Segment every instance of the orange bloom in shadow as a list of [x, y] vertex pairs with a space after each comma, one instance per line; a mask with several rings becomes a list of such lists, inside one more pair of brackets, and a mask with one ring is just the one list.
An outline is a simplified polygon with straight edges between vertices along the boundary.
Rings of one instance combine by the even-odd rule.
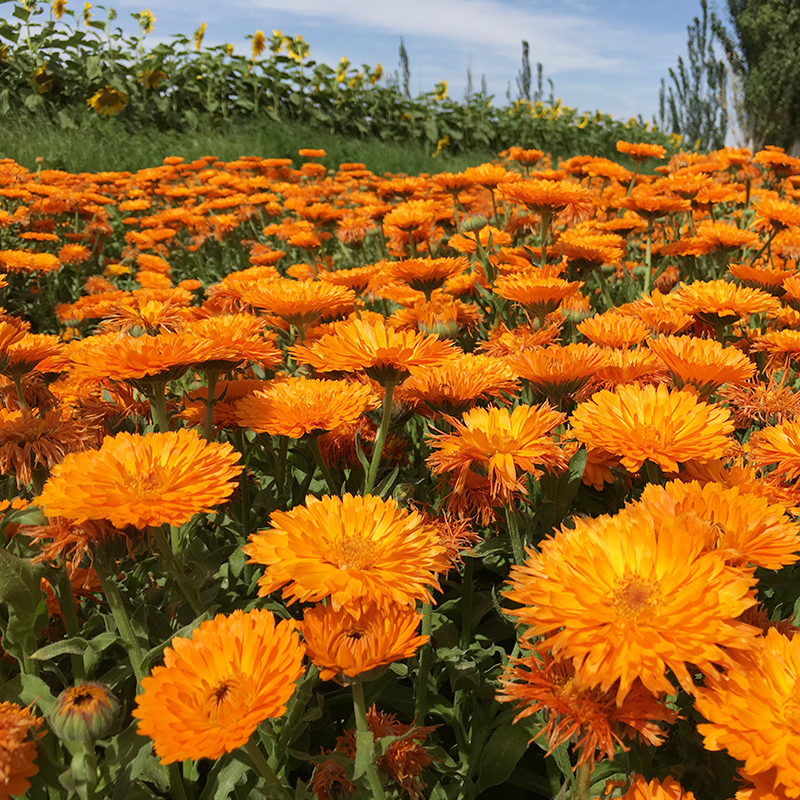
[[543, 645], [529, 651], [521, 658], [512, 658], [500, 677], [502, 688], [496, 698], [502, 702], [514, 702], [520, 709], [515, 722], [541, 711], [545, 712], [546, 723], [532, 741], [542, 736], [546, 738], [549, 756], [562, 742], [573, 741], [573, 750], [578, 753], [578, 765], [588, 764], [593, 770], [597, 757], [613, 759], [617, 748], [628, 751], [623, 738], [639, 739], [655, 746], [662, 744], [665, 734], [658, 722], [673, 722], [677, 715], [639, 682], [635, 682], [622, 703], [617, 705], [615, 688], [605, 691], [584, 687], [576, 680], [574, 667], [569, 660], [555, 660]]
[[284, 620], [276, 624], [272, 612], [257, 609], [247, 613], [237, 610], [227, 617], [221, 614], [200, 624], [193, 632], [191, 639], [176, 637], [164, 651], [164, 666], [157, 666], [142, 681], [143, 693], [137, 696], [133, 716], [139, 720], [137, 732], [152, 739], [155, 751], [163, 764], [190, 759], [215, 759], [244, 745], [263, 720], [282, 716], [296, 687], [295, 682], [303, 671], [302, 663], [304, 651], [292, 620]]
[[307, 497], [305, 506], [298, 506], [287, 512], [274, 511], [270, 519], [272, 527], [250, 536], [250, 543], [242, 548], [252, 563], [264, 564], [267, 568], [259, 581], [259, 596], [267, 596], [283, 586], [283, 597], [289, 602], [317, 602], [329, 597], [332, 607], [336, 608], [355, 600], [371, 600], [383, 607], [392, 603], [412, 605], [417, 601], [430, 602], [428, 587], [437, 586], [436, 574], [447, 572], [448, 564], [444, 547], [440, 544], [436, 529], [425, 522], [418, 512], [403, 510], [394, 499], [383, 500], [371, 495], [355, 496], [346, 493], [343, 497]]
[[652, 779], [649, 783], [640, 775], [636, 775], [627, 791], [621, 796], [620, 800], [695, 800], [693, 793], [684, 789], [676, 780], [668, 776], [663, 782], [656, 778]]
[[37, 754], [37, 741], [45, 733], [36, 733], [43, 720], [31, 714], [30, 709], [8, 702], [2, 702], [0, 706], [0, 797], [4, 800], [12, 796], [24, 796], [30, 787], [29, 778], [38, 773], [39, 769], [35, 762]]
[[348, 679], [363, 675], [398, 660], [410, 658], [430, 637], [416, 635], [423, 616], [412, 607], [392, 604], [382, 608], [369, 601], [358, 600], [344, 605], [337, 609], [330, 605], [319, 604], [305, 611], [301, 628], [309, 657], [312, 663], [319, 667], [322, 681], [334, 678], [340, 683], [348, 685]]

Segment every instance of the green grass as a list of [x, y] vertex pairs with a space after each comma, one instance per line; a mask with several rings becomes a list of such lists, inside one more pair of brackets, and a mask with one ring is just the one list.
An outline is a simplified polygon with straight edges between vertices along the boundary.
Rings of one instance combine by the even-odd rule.
[[34, 171], [38, 156], [44, 157], [43, 168], [64, 170], [69, 172], [134, 171], [160, 164], [165, 157], [179, 155], [188, 161], [210, 154], [227, 161], [246, 155], [297, 159], [297, 150], [303, 147], [322, 148], [327, 151], [326, 166], [335, 168], [342, 162], [362, 162], [376, 174], [457, 171], [491, 160], [497, 155], [487, 150], [450, 157], [444, 152], [438, 159], [416, 145], [399, 145], [378, 140], [345, 137], [292, 123], [277, 123], [270, 119], [257, 123], [236, 124], [204, 122], [194, 131], [144, 131], [131, 134], [118, 120], [87, 116], [76, 129], [66, 130], [42, 116], [27, 115], [2, 119], [0, 126], [0, 158], [9, 158]]

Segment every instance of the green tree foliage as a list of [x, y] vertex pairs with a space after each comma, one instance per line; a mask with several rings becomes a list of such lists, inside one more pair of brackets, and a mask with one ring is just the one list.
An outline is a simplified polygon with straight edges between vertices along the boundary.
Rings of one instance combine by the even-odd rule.
[[758, 150], [766, 144], [778, 145], [796, 152], [800, 151], [800, 4], [795, 0], [726, 0], [730, 30], [712, 13], [712, 29], [724, 47], [735, 79], [740, 83], [743, 96], [739, 111], [739, 121], [751, 147]]
[[662, 78], [660, 94], [660, 125], [675, 134], [682, 134], [689, 144], [697, 143], [702, 149], [717, 149], [724, 146], [728, 124], [727, 101], [727, 70], [724, 62], [716, 58], [713, 47], [714, 34], [711, 29], [714, 16], [712, 11], [710, 20], [707, 0], [701, 0], [702, 18], [696, 17], [688, 28], [688, 63], [679, 56], [677, 68], [668, 70], [672, 83], [667, 89]]

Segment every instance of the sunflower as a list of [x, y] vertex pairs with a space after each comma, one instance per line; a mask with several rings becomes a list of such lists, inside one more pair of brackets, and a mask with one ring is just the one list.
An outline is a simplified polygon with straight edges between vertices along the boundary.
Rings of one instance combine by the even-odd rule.
[[257, 30], [252, 39], [252, 59], [254, 60], [263, 53], [266, 45], [266, 39], [263, 31]]
[[0, 800], [6, 800], [10, 797], [24, 796], [30, 787], [29, 778], [38, 773], [39, 769], [35, 762], [37, 755], [37, 741], [44, 733], [36, 733], [43, 720], [34, 716], [29, 709], [10, 702], [2, 702], [0, 706]]
[[320, 372], [363, 370], [372, 378], [383, 385], [400, 383], [411, 374], [415, 374], [455, 358], [460, 352], [453, 344], [441, 340], [435, 335], [425, 335], [412, 331], [397, 331], [380, 322], [370, 324], [357, 319], [339, 325], [334, 333], [325, 335], [310, 345], [295, 345], [289, 350], [299, 363], [308, 364]]
[[656, 516], [667, 517], [687, 513], [695, 514], [709, 523], [709, 547], [719, 550], [728, 563], [745, 568], [748, 564], [761, 568], [777, 570], [798, 560], [800, 548], [800, 533], [783, 506], [771, 503], [765, 498], [746, 493], [735, 486], [727, 487], [713, 481], [702, 485], [696, 481], [670, 481], [664, 486], [647, 484], [639, 501]]
[[341, 425], [353, 425], [364, 412], [376, 408], [380, 403], [370, 385], [345, 381], [313, 380], [302, 378], [288, 378], [273, 382], [265, 388], [246, 395], [236, 404], [236, 417], [239, 425], [261, 433], [299, 438], [307, 434], [323, 431], [330, 431]]
[[246, 744], [260, 723], [267, 719], [282, 716], [295, 689], [295, 682], [302, 673], [303, 650], [293, 620], [284, 620], [276, 624], [272, 613], [261, 608], [246, 613], [238, 609], [227, 617], [221, 614], [203, 622], [193, 631], [191, 639], [176, 637], [164, 651], [164, 666], [156, 666], [142, 681], [143, 693], [137, 696], [133, 716], [139, 720], [137, 733], [152, 738], [156, 753], [164, 764], [190, 759], [215, 759]]
[[455, 472], [455, 493], [463, 492], [469, 471], [488, 474], [492, 495], [508, 499], [516, 492], [525, 494], [526, 490], [518, 475], [518, 469], [536, 476], [541, 475], [541, 468], [554, 469], [561, 465], [562, 453], [551, 432], [566, 419], [564, 415], [545, 403], [535, 407], [521, 405], [510, 411], [504, 408], [474, 409], [464, 414], [461, 421], [451, 418], [455, 432], [451, 434], [433, 434], [429, 440], [433, 451], [427, 462], [434, 475]]
[[339, 683], [348, 683], [347, 679], [363, 676], [395, 661], [410, 658], [430, 637], [416, 634], [423, 617], [413, 607], [391, 604], [383, 608], [369, 601], [356, 600], [336, 609], [331, 605], [318, 604], [304, 612], [301, 628], [309, 658], [320, 670], [320, 676], [324, 681], [335, 677]]
[[620, 456], [622, 464], [631, 472], [638, 471], [644, 462], [650, 460], [668, 472], [677, 472], [679, 463], [692, 460], [707, 461], [727, 455], [733, 444], [729, 436], [735, 428], [726, 409], [705, 403], [689, 392], [669, 389], [664, 385], [648, 386], [630, 384], [617, 386], [614, 391], [602, 390], [578, 405], [570, 420], [574, 434], [580, 442]]
[[616, 697], [621, 704], [639, 678], [647, 689], [657, 695], [676, 691], [665, 673], [669, 668], [686, 691], [694, 691], [688, 663], [706, 672], [713, 670], [713, 664], [729, 664], [729, 651], [751, 648], [756, 630], [735, 620], [754, 603], [754, 573], [728, 567], [720, 553], [706, 550], [708, 525], [691, 513], [662, 519], [641, 506], [632, 506], [615, 515], [577, 521], [574, 529], [563, 528], [542, 544], [540, 554], [531, 552], [524, 566], [512, 566], [508, 598], [523, 606], [508, 612], [526, 626], [524, 642], [541, 635], [556, 659], [572, 659], [577, 680], [584, 686], [607, 692], [619, 680]]
[[354, 496], [348, 493], [341, 497], [306, 497], [306, 505], [294, 507], [290, 512], [274, 511], [271, 516], [272, 527], [250, 536], [250, 543], [243, 548], [251, 563], [266, 564], [265, 574], [259, 579], [259, 596], [267, 596], [283, 586], [283, 597], [289, 601], [317, 602], [329, 597], [334, 608], [356, 599], [370, 599], [384, 607], [391, 603], [413, 605], [416, 600], [430, 602], [428, 587], [437, 586], [436, 574], [447, 571], [448, 564], [445, 551], [433, 526], [425, 523], [419, 512], [402, 510], [394, 499], [383, 500], [372, 495]]
[[164, 524], [179, 525], [201, 512], [208, 512], [228, 498], [234, 489], [234, 480], [243, 469], [237, 463], [239, 456], [230, 445], [205, 441], [194, 431], [182, 429], [175, 432], [156, 433], [144, 435], [121, 433], [114, 437], [106, 437], [100, 449], [68, 454], [61, 463], [54, 466], [41, 494], [36, 500], [49, 517], [64, 517], [79, 523], [89, 520], [107, 520], [121, 529], [129, 525], [139, 528]]
[[671, 373], [675, 385], [679, 388], [689, 385], [694, 386], [703, 397], [707, 397], [724, 384], [744, 384], [754, 376], [756, 365], [735, 347], [727, 347], [715, 340], [698, 338], [689, 336], [677, 337], [669, 336], [650, 340], [647, 345], [665, 364]]
[[695, 701], [696, 708], [710, 722], [698, 725], [707, 750], [727, 750], [732, 757], [744, 762], [744, 772], [756, 779], [762, 776], [768, 779], [774, 792], [795, 798], [800, 794], [800, 772], [796, 755], [800, 750], [800, 732], [797, 725], [798, 709], [797, 687], [800, 682], [800, 637], [788, 638], [771, 628], [764, 637], [758, 639], [752, 652], [740, 655], [725, 673], [708, 675], [707, 688], [699, 691]]
[[677, 715], [636, 680], [622, 704], [617, 705], [615, 688], [605, 692], [580, 686], [576, 680], [574, 668], [570, 660], [555, 660], [545, 647], [540, 646], [528, 651], [523, 658], [512, 658], [500, 676], [502, 688], [496, 698], [502, 702], [514, 702], [520, 710], [514, 722], [542, 711], [546, 722], [534, 739], [545, 736], [549, 755], [563, 742], [571, 741], [578, 754], [578, 765], [588, 764], [593, 771], [597, 757], [613, 759], [618, 746], [627, 751], [623, 738], [639, 739], [657, 747], [662, 743], [665, 734], [658, 722], [673, 722]]
[[86, 104], [98, 114], [102, 116], [114, 116], [120, 113], [126, 107], [128, 100], [127, 94], [110, 85], [106, 85], [105, 87], [98, 89], [92, 97], [86, 100]]

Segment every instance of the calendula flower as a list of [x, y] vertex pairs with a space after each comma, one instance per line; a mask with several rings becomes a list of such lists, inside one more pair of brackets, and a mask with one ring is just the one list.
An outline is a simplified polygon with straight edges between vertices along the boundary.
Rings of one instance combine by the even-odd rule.
[[661, 519], [641, 506], [632, 506], [615, 515], [577, 521], [574, 529], [563, 528], [541, 544], [541, 553], [530, 553], [525, 565], [512, 567], [508, 598], [523, 606], [508, 612], [528, 627], [523, 635], [525, 641], [541, 635], [555, 658], [572, 660], [577, 680], [584, 686], [607, 692], [618, 681], [616, 697], [620, 704], [630, 692], [637, 678], [654, 694], [670, 694], [676, 690], [665, 673], [669, 668], [686, 691], [694, 691], [688, 664], [705, 671], [713, 670], [713, 664], [729, 664], [729, 649], [745, 650], [752, 647], [756, 629], [736, 621], [737, 617], [754, 604], [754, 573], [730, 568], [719, 553], [706, 548], [708, 525], [691, 513]]
[[142, 681], [143, 693], [137, 696], [133, 716], [139, 720], [137, 732], [152, 739], [155, 751], [163, 764], [190, 759], [215, 759], [246, 744], [260, 723], [267, 719], [282, 716], [296, 687], [295, 682], [302, 673], [303, 650], [293, 620], [284, 620], [276, 624], [273, 614], [267, 610], [256, 609], [247, 613], [237, 609], [229, 616], [219, 615], [203, 622], [193, 631], [191, 639], [176, 637], [164, 651], [164, 666], [157, 666]]
[[695, 702], [696, 709], [710, 722], [698, 725], [698, 731], [703, 735], [705, 747], [710, 750], [727, 750], [733, 758], [744, 762], [744, 770], [749, 776], [766, 778], [774, 792], [784, 792], [787, 797], [800, 797], [800, 771], [795, 755], [800, 749], [800, 734], [796, 726], [797, 688], [800, 677], [800, 637], [787, 638], [774, 629], [769, 629], [765, 636], [756, 640], [756, 646], [748, 654], [740, 654], [724, 673], [715, 673], [708, 676], [706, 688], [699, 690]]
[[783, 485], [797, 486], [800, 481], [800, 422], [789, 420], [756, 432], [752, 435], [749, 442], [750, 447], [749, 462], [755, 466], [772, 468], [769, 477]]
[[635, 775], [628, 790], [621, 796], [620, 800], [695, 800], [693, 793], [684, 789], [679, 782], [671, 777], [665, 778], [663, 782], [656, 778], [652, 779], [649, 783], [640, 775]]
[[102, 116], [113, 116], [118, 114], [126, 107], [128, 100], [127, 94], [110, 85], [106, 85], [104, 88], [98, 89], [92, 97], [86, 100], [86, 104], [93, 109], [98, 114]]
[[332, 430], [341, 425], [353, 425], [365, 411], [375, 409], [380, 404], [375, 392], [369, 385], [345, 381], [313, 380], [302, 378], [289, 378], [276, 381], [270, 385], [247, 395], [236, 404], [237, 424], [257, 432], [299, 438], [307, 434]]
[[757, 313], [766, 313], [773, 316], [779, 313], [781, 308], [780, 302], [776, 298], [761, 290], [738, 286], [722, 279], [712, 281], [696, 281], [690, 284], [681, 284], [669, 296], [669, 305], [674, 309], [683, 313], [690, 314], [712, 325], [719, 321], [729, 323]]
[[321, 372], [339, 371], [346, 372], [362, 370], [378, 382], [400, 383], [407, 377], [455, 358], [460, 352], [454, 345], [433, 335], [426, 336], [413, 331], [397, 331], [388, 327], [382, 321], [371, 324], [356, 319], [339, 325], [333, 333], [324, 335], [310, 345], [295, 345], [289, 350], [299, 363], [308, 364]]
[[461, 421], [451, 418], [455, 433], [437, 434], [430, 437], [432, 453], [427, 462], [434, 475], [455, 472], [455, 492], [463, 491], [469, 471], [488, 474], [493, 496], [509, 499], [515, 493], [527, 493], [518, 471], [538, 476], [545, 469], [554, 469], [562, 463], [562, 452], [551, 436], [553, 429], [565, 420], [565, 416], [545, 403], [535, 407], [520, 405], [510, 411], [504, 408], [475, 408], [464, 414]]
[[612, 391], [604, 389], [578, 405], [569, 422], [579, 442], [620, 456], [622, 464], [632, 472], [638, 471], [644, 462], [649, 460], [668, 472], [678, 472], [678, 464], [692, 460], [707, 461], [727, 455], [733, 444], [729, 436], [735, 429], [728, 410], [702, 402], [692, 393], [669, 389], [663, 384], [658, 386], [632, 384], [618, 386]]
[[384, 268], [380, 276], [388, 282], [399, 281], [406, 283], [415, 290], [424, 292], [429, 299], [432, 292], [443, 285], [446, 279], [462, 273], [469, 268], [469, 263], [465, 257], [454, 258], [420, 258], [389, 262]]
[[36, 501], [49, 517], [64, 517], [79, 523], [89, 520], [108, 520], [121, 529], [129, 525], [139, 528], [164, 524], [180, 525], [201, 512], [209, 512], [229, 497], [234, 488], [234, 480], [243, 468], [236, 463], [240, 458], [231, 445], [204, 441], [195, 431], [183, 430], [143, 435], [123, 433], [105, 438], [100, 449], [69, 454], [61, 463], [53, 467], [41, 494]]
[[411, 605], [417, 600], [430, 602], [428, 587], [437, 586], [436, 574], [447, 571], [446, 554], [432, 525], [426, 524], [418, 512], [403, 510], [394, 499], [383, 500], [372, 495], [353, 496], [348, 493], [341, 497], [306, 498], [306, 503], [287, 512], [277, 511], [270, 516], [271, 527], [250, 536], [250, 543], [243, 548], [251, 563], [265, 564], [267, 570], [259, 580], [259, 596], [266, 596], [283, 586], [283, 597], [289, 601], [317, 602], [329, 597], [334, 608], [358, 599], [374, 601], [383, 607], [391, 603]]
[[502, 702], [513, 702], [519, 709], [515, 722], [543, 710], [546, 723], [532, 741], [544, 735], [548, 746], [548, 755], [563, 742], [571, 741], [578, 756], [578, 765], [588, 764], [592, 770], [597, 759], [613, 759], [618, 746], [628, 751], [624, 739], [639, 739], [655, 746], [662, 744], [664, 733], [658, 722], [673, 722], [677, 715], [639, 682], [635, 682], [622, 703], [617, 705], [614, 687], [606, 692], [581, 686], [575, 676], [575, 671], [571, 661], [554, 659], [544, 646], [538, 646], [529, 651], [521, 658], [511, 658], [500, 677], [502, 688], [496, 698]]
[[547, 314], [556, 310], [564, 299], [577, 293], [584, 283], [578, 281], [570, 282], [556, 277], [544, 276], [529, 272], [499, 277], [493, 288], [494, 292], [504, 298], [520, 304], [532, 315], [541, 319]]
[[645, 341], [649, 337], [650, 332], [646, 325], [639, 319], [633, 316], [622, 315], [614, 311], [610, 311], [584, 320], [577, 327], [578, 331], [587, 339], [598, 346], [620, 349], [632, 347]]
[[579, 184], [565, 181], [537, 180], [519, 180], [498, 185], [498, 190], [507, 200], [524, 206], [540, 215], [551, 216], [569, 209], [575, 214], [589, 211], [594, 206], [594, 196], [590, 191]]
[[666, 148], [661, 145], [645, 143], [630, 143], [620, 139], [616, 144], [617, 151], [628, 155], [638, 164], [642, 163], [650, 158], [655, 158], [663, 160], [666, 154]]
[[422, 617], [413, 607], [392, 604], [381, 607], [369, 601], [358, 600], [346, 604], [337, 609], [330, 605], [318, 604], [305, 611], [301, 628], [309, 658], [320, 670], [320, 677], [324, 680], [335, 678], [342, 683], [348, 683], [347, 679], [356, 678], [398, 660], [409, 658], [430, 638], [417, 633]]
[[49, 722], [57, 736], [64, 741], [94, 741], [103, 737], [117, 719], [120, 705], [118, 700], [108, 687], [103, 684], [95, 682], [83, 682], [64, 690], [58, 697], [49, 716]]
[[43, 720], [34, 716], [29, 709], [10, 702], [2, 702], [0, 706], [0, 798], [6, 800], [12, 796], [17, 797], [24, 796], [30, 787], [29, 778], [38, 773], [39, 769], [35, 762], [37, 754], [37, 741], [43, 734], [37, 732]]

